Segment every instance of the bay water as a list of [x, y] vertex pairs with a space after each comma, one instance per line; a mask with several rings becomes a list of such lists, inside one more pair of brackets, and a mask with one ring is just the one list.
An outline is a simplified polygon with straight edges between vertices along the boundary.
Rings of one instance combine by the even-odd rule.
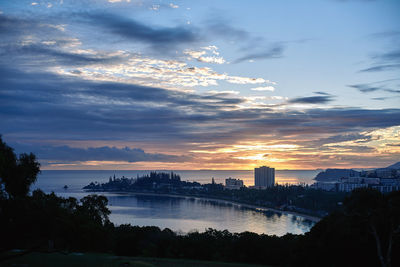
[[[300, 234], [308, 231], [315, 224], [305, 217], [262, 209], [257, 209], [225, 201], [188, 197], [168, 196], [145, 194], [123, 193], [105, 193], [98, 193], [108, 197], [111, 212], [110, 219], [115, 224], [127, 224], [143, 226], [157, 226], [161, 228], [168, 228], [180, 233], [186, 233], [192, 231], [204, 231], [208, 228], [213, 228], [219, 230], [228, 230], [232, 232], [242, 232], [247, 231], [281, 236], [287, 233]], [[60, 196], [67, 197], [71, 196], [79, 199], [89, 194], [81, 188], [95, 181], [102, 183], [107, 182], [110, 176], [134, 178], [151, 172], [150, 171], [138, 170], [127, 171], [100, 170], [69, 170], [65, 171], [53, 170], [43, 170], [34, 185], [33, 189], [39, 188], [47, 193], [54, 192]], [[181, 176], [181, 180], [194, 181], [201, 183], [210, 183], [213, 177], [217, 183], [224, 183], [225, 179], [229, 177], [243, 179], [246, 186], [253, 185], [254, 177], [253, 171], [223, 171], [205, 170], [195, 171], [186, 170], [182, 171], [173, 171]], [[311, 184], [318, 171], [311, 170], [277, 170], [276, 175], [276, 182], [282, 184]], [[65, 184], [68, 188], [64, 189]]]

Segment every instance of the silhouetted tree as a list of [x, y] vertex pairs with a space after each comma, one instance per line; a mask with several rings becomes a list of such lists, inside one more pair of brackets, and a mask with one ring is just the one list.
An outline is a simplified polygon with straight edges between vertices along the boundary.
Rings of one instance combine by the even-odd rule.
[[105, 196], [97, 195], [93, 194], [84, 197], [81, 200], [82, 205], [78, 207], [79, 210], [90, 217], [91, 220], [100, 224], [108, 223], [109, 221], [108, 215], [112, 212], [107, 208], [108, 200]]
[[40, 164], [36, 160], [35, 155], [31, 153], [29, 154], [23, 153], [18, 156], [14, 153], [13, 149], [4, 142], [0, 135], [0, 181], [9, 197], [13, 198], [18, 197], [24, 197], [28, 194], [30, 187], [37, 179], [37, 175], [40, 171]]
[[400, 192], [396, 191], [386, 195], [381, 194], [379, 191], [367, 189], [354, 190], [354, 191], [345, 201], [345, 215], [349, 217], [352, 221], [358, 222], [364, 229], [372, 235], [375, 241], [378, 258], [382, 267], [390, 267], [391, 265], [393, 243], [395, 236], [400, 233]]
[[[400, 228], [400, 192], [398, 191], [387, 194], [383, 194], [376, 190], [370, 189], [355, 189], [350, 196], [345, 199], [342, 210], [334, 212], [325, 217], [312, 228], [310, 232], [306, 233], [303, 239], [300, 243], [297, 261], [304, 260], [304, 263], [299, 265], [314, 266], [320, 266], [322, 262], [328, 262], [333, 266], [376, 266], [389, 267], [393, 265], [399, 266], [400, 260], [400, 238], [399, 234]], [[313, 251], [313, 256], [306, 259], [304, 257], [308, 251]]]

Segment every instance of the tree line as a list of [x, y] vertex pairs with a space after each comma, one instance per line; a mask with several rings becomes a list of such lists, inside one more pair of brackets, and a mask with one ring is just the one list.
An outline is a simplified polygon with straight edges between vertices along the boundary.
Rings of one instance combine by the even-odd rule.
[[108, 182], [104, 183], [93, 182], [83, 188], [90, 192], [99, 192], [103, 191], [120, 192], [151, 192], [165, 194], [173, 194], [200, 197], [209, 197], [238, 202], [246, 204], [255, 205], [284, 210], [295, 211], [314, 216], [322, 217], [339, 208], [343, 200], [348, 193], [342, 192], [331, 192], [323, 190], [311, 188], [306, 185], [277, 185], [261, 190], [244, 187], [237, 190], [228, 190], [221, 184], [214, 183], [202, 184], [194, 182], [181, 181], [179, 175], [173, 173], [155, 172], [151, 172], [150, 174], [135, 178], [110, 178]]
[[[110, 212], [107, 207], [108, 201], [104, 196], [89, 195], [79, 200], [72, 198], [64, 198], [37, 190], [29, 193], [30, 186], [36, 179], [41, 167], [33, 154], [23, 154], [18, 156], [0, 139], [0, 251], [6, 251], [17, 248], [32, 251], [48, 250], [53, 251], [105, 252], [119, 255], [193, 259], [202, 260], [253, 263], [282, 266], [381, 266], [388, 267], [400, 265], [400, 192], [393, 192], [385, 195], [375, 190], [365, 189], [356, 190], [344, 200], [342, 207], [326, 216], [304, 235], [287, 234], [282, 237], [256, 234], [251, 232], [233, 233], [209, 229], [204, 232], [192, 232], [185, 235], [180, 235], [168, 229], [161, 229], [157, 227], [141, 227], [129, 225], [114, 225], [109, 219]], [[0, 252], [0, 264], [2, 259]]]

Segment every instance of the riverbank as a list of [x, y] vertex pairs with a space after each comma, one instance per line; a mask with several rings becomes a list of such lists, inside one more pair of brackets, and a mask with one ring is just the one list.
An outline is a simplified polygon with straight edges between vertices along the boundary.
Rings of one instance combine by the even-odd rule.
[[245, 203], [240, 202], [221, 198], [210, 197], [208, 196], [179, 194], [168, 193], [146, 192], [137, 192], [115, 191], [102, 191], [88, 190], [85, 192], [105, 192], [126, 195], [141, 195], [158, 196], [179, 197], [192, 198], [213, 201], [217, 201], [223, 203], [234, 205], [262, 212], [265, 211], [270, 211], [282, 214], [296, 216], [301, 217], [305, 219], [316, 223], [322, 219], [319, 217], [310, 215], [298, 212], [284, 210], [257, 205]]

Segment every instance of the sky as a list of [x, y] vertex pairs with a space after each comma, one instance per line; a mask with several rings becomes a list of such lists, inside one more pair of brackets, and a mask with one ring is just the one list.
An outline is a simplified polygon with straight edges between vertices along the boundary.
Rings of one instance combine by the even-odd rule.
[[281, 0], [156, 1], [144, 0], [82, 0], [12, 1], [2, 0], [0, 4], [0, 135], [17, 153], [34, 152], [44, 169], [101, 169], [116, 170], [161, 169], [184, 170], [210, 169], [221, 170], [246, 170], [263, 165], [283, 169], [368, 168], [388, 166], [400, 160], [400, 0]]

